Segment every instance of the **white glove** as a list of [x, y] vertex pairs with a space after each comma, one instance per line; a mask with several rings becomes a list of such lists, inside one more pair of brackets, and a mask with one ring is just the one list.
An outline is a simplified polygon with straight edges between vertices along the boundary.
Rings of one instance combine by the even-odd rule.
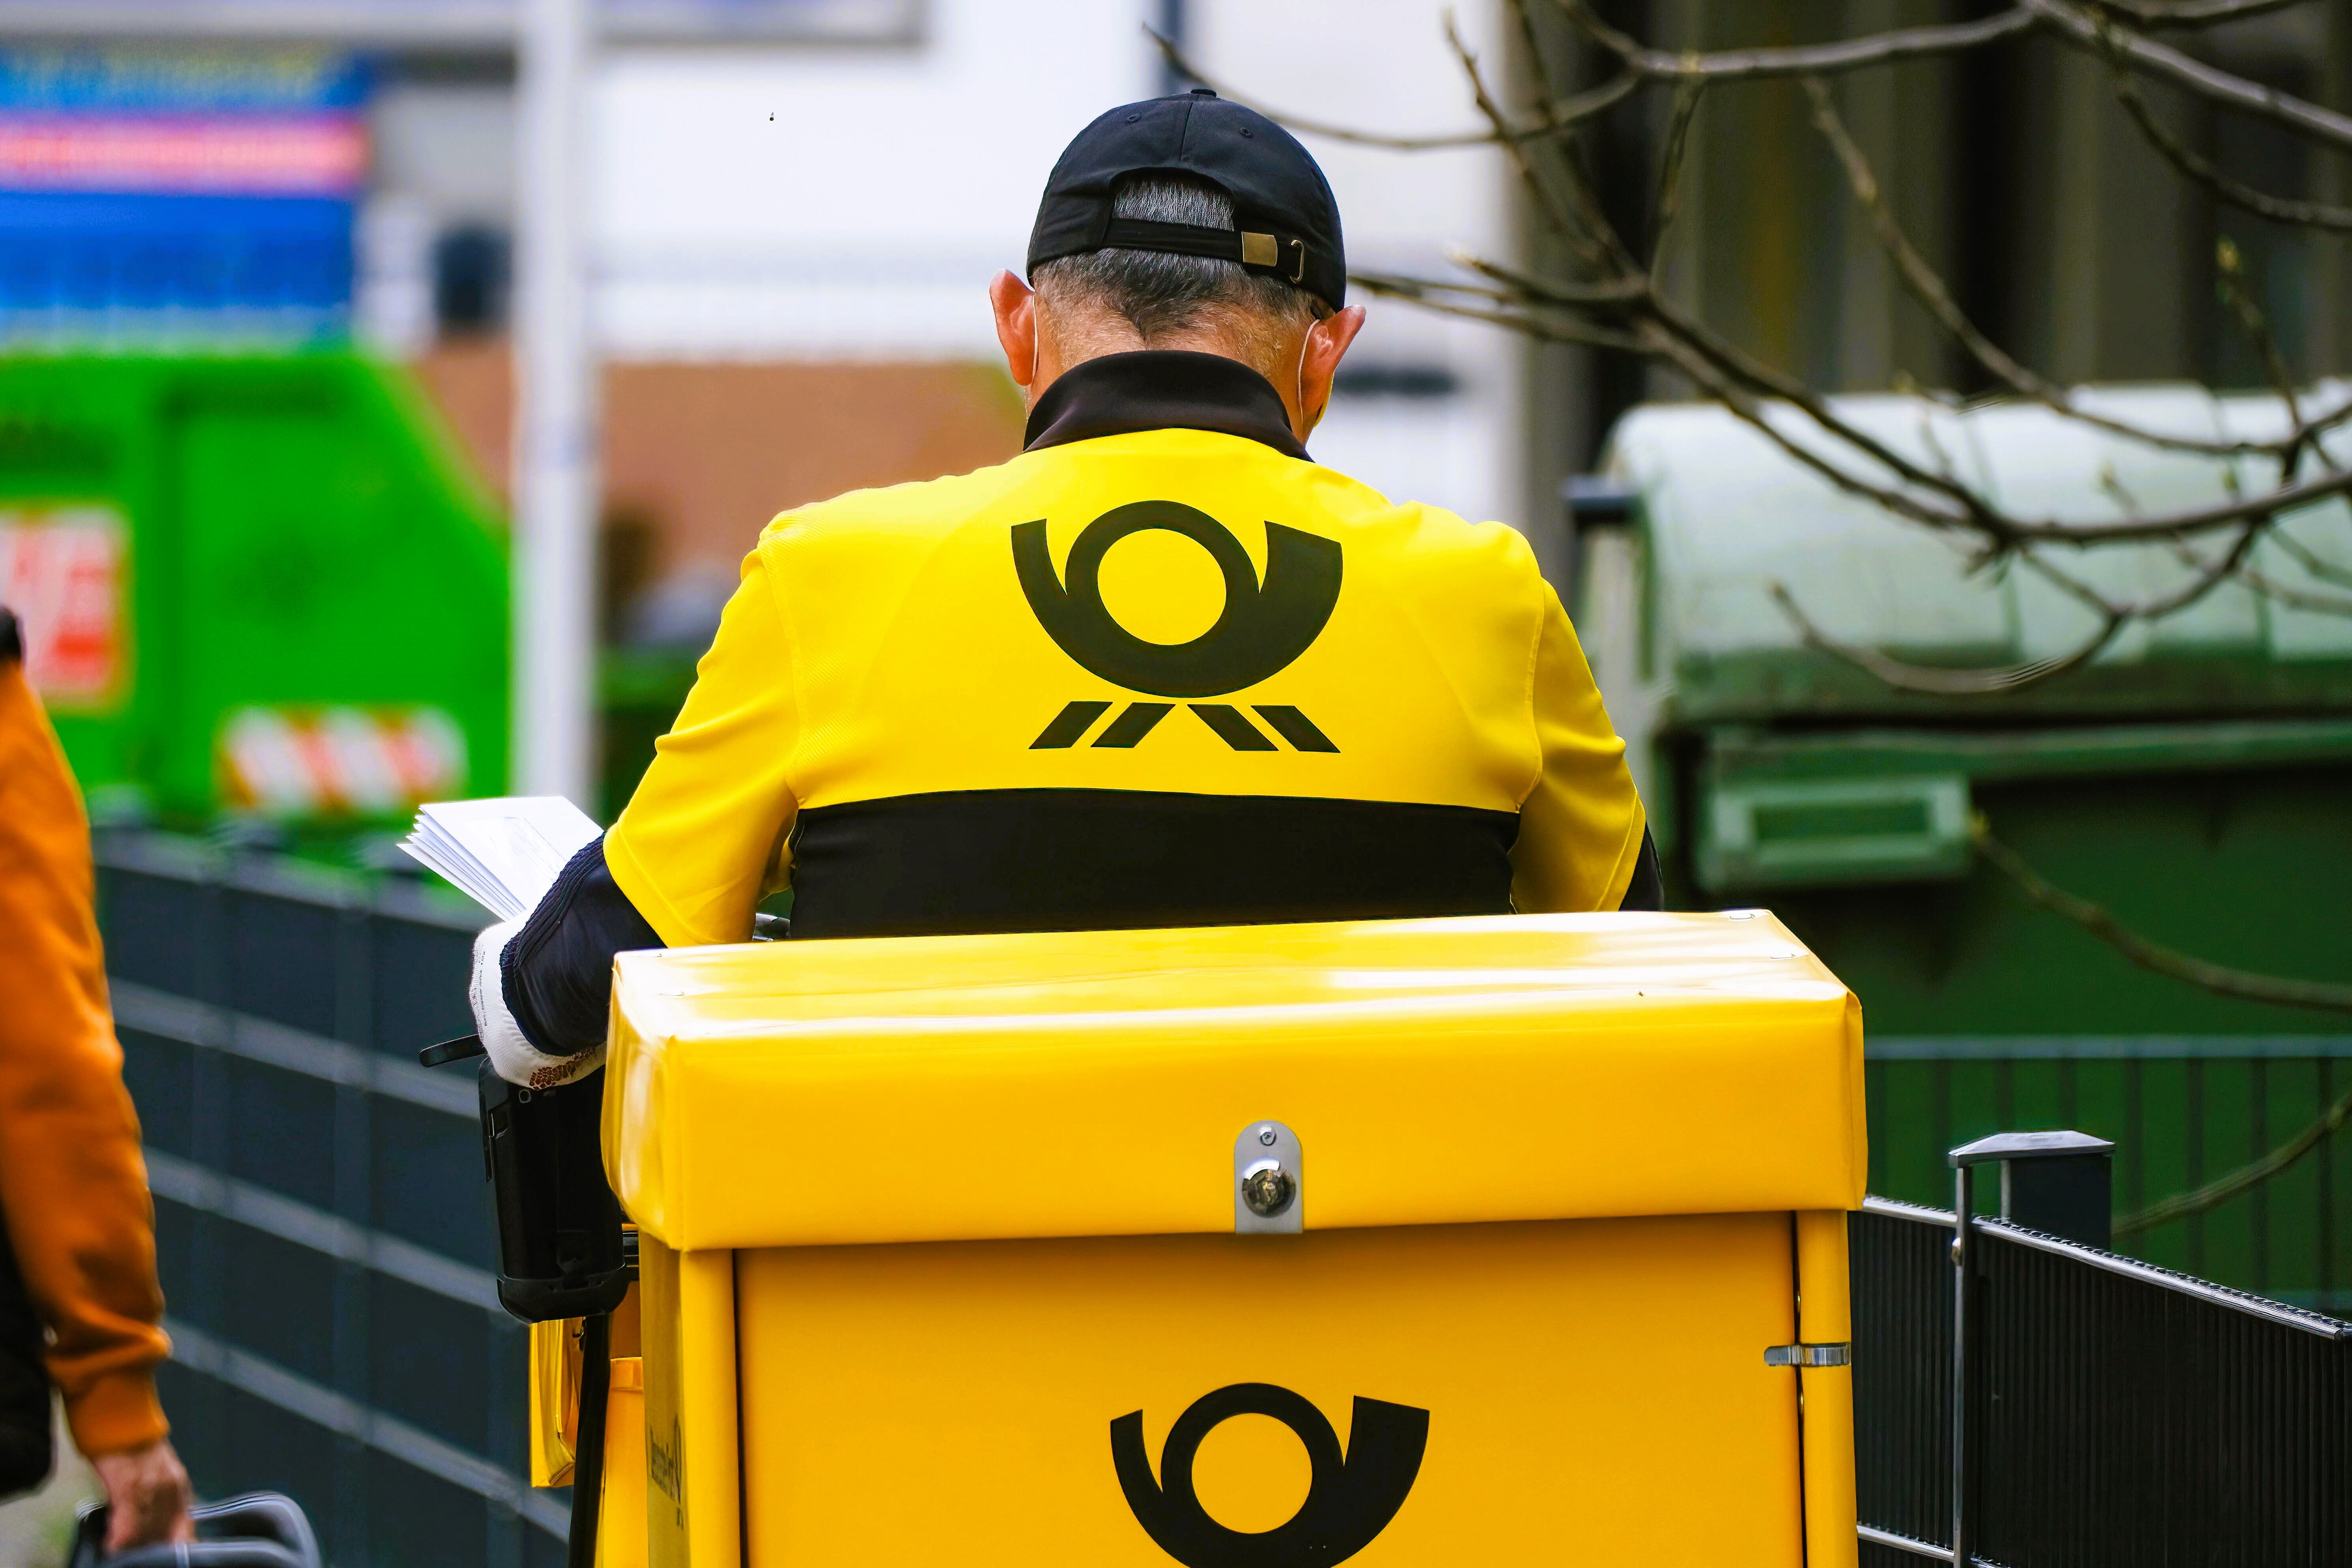
[[577, 1056], [561, 1057], [545, 1054], [531, 1045], [505, 1003], [501, 962], [506, 946], [526, 923], [517, 920], [488, 927], [477, 938], [469, 994], [478, 1034], [495, 1072], [509, 1083], [534, 1089], [546, 1089], [568, 1084], [602, 1067], [605, 1054], [604, 1043]]

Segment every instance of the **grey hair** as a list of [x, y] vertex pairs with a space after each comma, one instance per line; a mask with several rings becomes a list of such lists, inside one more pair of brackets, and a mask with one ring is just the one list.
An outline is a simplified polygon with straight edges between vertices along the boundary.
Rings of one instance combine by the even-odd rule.
[[[1039, 294], [1055, 301], [1077, 300], [1110, 310], [1127, 319], [1148, 342], [1163, 333], [1186, 330], [1214, 312], [1235, 310], [1301, 326], [1329, 313], [1314, 297], [1275, 276], [1249, 271], [1237, 262], [1204, 257], [1114, 247], [1057, 258], [1038, 268], [1032, 280]], [[1226, 191], [1204, 180], [1182, 174], [1152, 174], [1129, 176], [1113, 195], [1114, 216], [1232, 230], [1238, 228], [1232, 201]]]

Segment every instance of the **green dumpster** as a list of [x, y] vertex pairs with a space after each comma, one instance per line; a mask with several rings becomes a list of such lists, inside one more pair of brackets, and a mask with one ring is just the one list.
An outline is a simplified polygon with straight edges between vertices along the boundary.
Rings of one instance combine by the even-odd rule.
[[[2352, 862], [2352, 619], [2312, 605], [2352, 595], [2326, 572], [2352, 568], [2352, 510], [2333, 500], [2289, 516], [2249, 563], [2273, 595], [2230, 582], [2182, 615], [2127, 631], [2084, 668], [2005, 697], [1961, 699], [1906, 694], [1804, 641], [1774, 585], [1829, 637], [1926, 665], [1997, 667], [2063, 655], [2095, 630], [2092, 612], [2029, 570], [1969, 571], [1961, 546], [1833, 489], [1729, 414], [1708, 405], [1637, 408], [1613, 432], [1600, 479], [1572, 487], [1572, 605], [1612, 712], [1628, 736], [1680, 906], [1769, 905], [1857, 991], [1869, 1016], [1872, 1191], [1926, 1203], [1948, 1202], [1943, 1151], [1991, 1131], [2072, 1126], [2117, 1141], [2116, 1205], [2124, 1214], [2214, 1180], [2297, 1135], [2352, 1085], [2352, 1017], [2229, 1000], [2137, 968], [2087, 932], [2034, 907], [1970, 847], [1972, 811], [2054, 884], [2102, 904], [2142, 934], [2224, 964], [2309, 979], [2352, 980], [2340, 903]], [[1843, 413], [1895, 447], [1990, 489], [2015, 513], [2086, 519], [2215, 502], [2275, 484], [2275, 472], [2130, 444], [2035, 406], [1992, 405], [1959, 412], [1912, 397], [1838, 399]], [[2352, 1152], [2321, 1147], [2224, 1205], [2118, 1242], [2157, 1261], [2276, 1296], [2341, 1309], [2352, 1305]], [[2277, 399], [2149, 385], [2093, 392], [2095, 402], [2134, 422], [2207, 437], [2266, 435], [2283, 417]], [[2190, 569], [2161, 545], [2070, 554], [2064, 563], [2116, 597], [2150, 595], [2184, 581]], [[2352, 437], [2336, 432], [2332, 455], [2352, 461]]]
[[503, 523], [405, 376], [352, 353], [335, 352], [284, 356], [0, 358], [0, 596], [25, 619], [29, 668], [98, 814], [197, 825], [229, 808], [312, 825], [396, 818], [420, 799], [499, 792], [507, 779], [509, 589]]

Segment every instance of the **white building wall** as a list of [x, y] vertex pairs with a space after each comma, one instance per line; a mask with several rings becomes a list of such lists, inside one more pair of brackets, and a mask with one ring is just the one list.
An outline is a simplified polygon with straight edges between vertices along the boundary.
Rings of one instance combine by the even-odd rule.
[[599, 325], [609, 353], [636, 357], [984, 358], [996, 354], [984, 289], [994, 271], [1020, 266], [1045, 176], [1069, 137], [1097, 112], [1152, 91], [1157, 58], [1142, 31], [1144, 0], [933, 0], [924, 43], [908, 49], [616, 49], [607, 58], [596, 98], [596, 230], [600, 260]]

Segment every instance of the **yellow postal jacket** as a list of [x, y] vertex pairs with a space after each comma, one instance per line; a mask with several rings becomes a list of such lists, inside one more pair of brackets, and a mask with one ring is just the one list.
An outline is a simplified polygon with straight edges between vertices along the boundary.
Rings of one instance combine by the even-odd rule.
[[1136, 393], [1118, 384], [1181, 360], [1185, 377], [1233, 383], [1213, 417], [1243, 429], [1137, 428], [1034, 446], [1007, 464], [960, 478], [854, 494], [782, 515], [763, 531], [685, 710], [604, 850], [618, 887], [669, 945], [741, 940], [762, 891], [793, 884], [796, 936], [1616, 908], [1643, 841], [1643, 812], [1570, 627], [1517, 533], [1383, 497], [1295, 453], [1271, 388], [1242, 365], [1197, 354], [1136, 353], [1077, 366], [1040, 402], [1040, 415]]

